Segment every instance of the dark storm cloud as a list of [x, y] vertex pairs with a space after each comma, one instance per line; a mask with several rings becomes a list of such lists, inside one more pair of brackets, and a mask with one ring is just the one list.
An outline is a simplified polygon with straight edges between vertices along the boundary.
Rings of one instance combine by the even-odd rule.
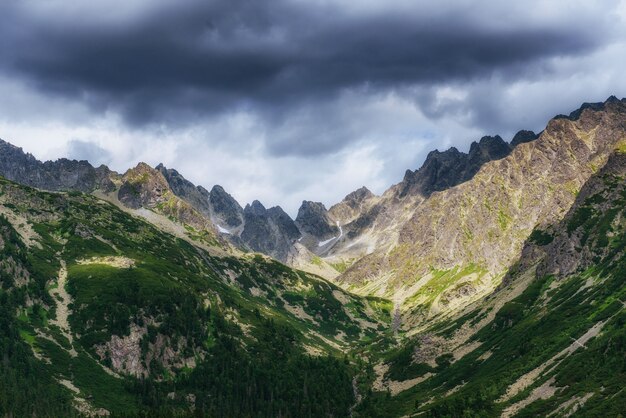
[[[603, 16], [577, 16], [577, 24], [567, 18], [537, 22], [517, 21], [486, 10], [430, 6], [418, 2], [410, 13], [389, 8], [382, 13], [362, 13], [337, 6], [332, 3], [228, 0], [214, 1], [149, 2], [143, 12], [117, 19], [98, 19], [97, 12], [81, 16], [50, 8], [39, 12], [32, 2], [9, 1], [0, 6], [1, 72], [23, 79], [45, 94], [58, 95], [83, 101], [94, 109], [118, 111], [131, 126], [142, 126], [153, 122], [184, 125], [238, 109], [252, 109], [270, 126], [281, 126], [294, 112], [327, 102], [348, 89], [360, 88], [371, 94], [404, 88], [466, 82], [492, 77], [515, 78], [549, 71], [541, 63], [552, 57], [582, 54], [594, 49], [607, 38]], [[310, 137], [318, 126], [331, 119], [334, 126], [341, 126], [340, 113], [328, 118], [328, 107], [324, 113], [299, 117], [302, 123], [292, 136], [279, 138], [268, 147], [274, 153], [304, 153], [327, 152], [355, 139], [351, 132], [335, 132], [332, 127], [320, 146], [311, 146]], [[427, 115], [438, 116], [428, 93], [416, 97]]]

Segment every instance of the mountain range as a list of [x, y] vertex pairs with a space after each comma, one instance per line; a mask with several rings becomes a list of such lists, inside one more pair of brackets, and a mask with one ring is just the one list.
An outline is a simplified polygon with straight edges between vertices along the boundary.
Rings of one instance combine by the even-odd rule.
[[586, 103], [573, 112], [552, 118], [542, 132], [520, 131], [508, 143], [499, 136], [486, 136], [471, 144], [468, 154], [454, 148], [429, 153], [422, 166], [378, 196], [362, 186], [328, 209], [320, 202], [304, 200], [294, 220], [279, 207], [266, 208], [259, 200], [243, 206], [218, 184], [209, 190], [188, 181], [175, 169], [141, 163], [122, 174], [88, 162], [64, 159], [42, 162], [7, 142], [0, 141], [0, 296], [3, 361], [0, 412], [8, 416], [144, 416], [342, 416], [381, 417], [420, 416], [616, 416], [626, 410], [626, 355], [626, 257], [626, 99], [611, 97], [602, 103]]

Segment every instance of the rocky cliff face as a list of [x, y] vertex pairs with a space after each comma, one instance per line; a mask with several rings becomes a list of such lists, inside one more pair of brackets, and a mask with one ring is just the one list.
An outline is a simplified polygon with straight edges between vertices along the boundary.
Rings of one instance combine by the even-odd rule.
[[211, 190], [209, 200], [212, 210], [212, 212], [218, 223], [222, 222], [227, 229], [237, 228], [243, 225], [243, 220], [244, 216], [243, 209], [236, 200], [219, 185], [215, 185]]
[[337, 236], [339, 233], [339, 229], [330, 217], [327, 210], [323, 204], [319, 202], [304, 201], [299, 209], [295, 222], [301, 232], [304, 233], [309, 234], [319, 239], [326, 239], [330, 237]]
[[[604, 166], [619, 141], [626, 137], [626, 102], [612, 98], [600, 106], [589, 106], [567, 118], [556, 118], [550, 121], [545, 131], [534, 141], [519, 144], [507, 157], [484, 164], [471, 180], [447, 190], [434, 193], [415, 208], [407, 222], [400, 229], [397, 242], [389, 248], [378, 250], [361, 260], [338, 279], [355, 290], [393, 297], [407, 309], [427, 299], [423, 288], [430, 288], [433, 294], [445, 297], [445, 293], [466, 284], [471, 288], [469, 300], [491, 291], [498, 283], [503, 274], [518, 258], [524, 243], [534, 228], [555, 223], [564, 216], [573, 204], [580, 189], [597, 170]], [[456, 272], [442, 283], [435, 279], [445, 272]], [[431, 310], [441, 308], [441, 299], [430, 301]]]
[[22, 149], [0, 140], [0, 175], [10, 180], [23, 184], [45, 190], [58, 191], [73, 191], [90, 192], [97, 189], [108, 191], [116, 189], [113, 180], [119, 175], [109, 170], [105, 165], [95, 168], [86, 161], [81, 161], [62, 159], [42, 163], [30, 154], [26, 154]]
[[352, 221], [361, 214], [365, 212], [368, 207], [372, 204], [376, 197], [370, 190], [365, 187], [362, 187], [349, 194], [339, 203], [332, 206], [328, 211], [330, 218], [342, 224], [346, 224]]
[[246, 205], [243, 212], [244, 216], [245, 227], [241, 235], [241, 239], [247, 246], [255, 251], [261, 252], [279, 260], [286, 260], [295, 242], [301, 235], [293, 220], [279, 207], [275, 207], [267, 209], [258, 201], [255, 200], [252, 204]]

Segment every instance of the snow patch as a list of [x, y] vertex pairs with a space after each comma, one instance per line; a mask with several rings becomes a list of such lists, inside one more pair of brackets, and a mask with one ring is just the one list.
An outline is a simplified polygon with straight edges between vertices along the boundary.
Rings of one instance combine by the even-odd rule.
[[339, 237], [332, 237], [330, 239], [318, 242], [318, 247], [321, 247], [325, 245], [338, 238]]
[[224, 228], [218, 224], [216, 224], [218, 231], [223, 234], [231, 234], [231, 231], [225, 228]]
[[318, 242], [318, 247], [322, 247], [326, 245], [331, 242], [331, 241], [340, 239], [343, 235], [343, 231], [342, 227], [339, 223], [339, 221], [337, 221], [336, 224], [339, 229], [340, 233], [339, 235], [323, 241]]

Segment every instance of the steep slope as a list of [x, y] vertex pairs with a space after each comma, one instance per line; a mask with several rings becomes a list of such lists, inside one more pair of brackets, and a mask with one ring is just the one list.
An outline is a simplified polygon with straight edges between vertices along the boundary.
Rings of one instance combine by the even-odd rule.
[[518, 145], [508, 157], [486, 163], [471, 180], [447, 190], [434, 193], [417, 207], [399, 233], [397, 243], [365, 257], [338, 279], [343, 285], [360, 293], [390, 297], [416, 321], [453, 311], [489, 293], [499, 284], [504, 273], [517, 259], [524, 243], [534, 228], [553, 224], [561, 218], [572, 205], [582, 185], [604, 164], [619, 142], [626, 137], [626, 102], [612, 98], [598, 108], [587, 107], [573, 117], [552, 119], [537, 140]]
[[[334, 357], [358, 340], [369, 341], [384, 331], [391, 315], [386, 301], [358, 298], [317, 277], [299, 272], [261, 256], [218, 257], [88, 194], [42, 192], [1, 179], [0, 184], [0, 216], [2, 288], [0, 298], [4, 298], [10, 335], [3, 328], [1, 342], [12, 337], [11, 346], [3, 345], [3, 355], [14, 369], [0, 368], [16, 389], [28, 385], [34, 372], [39, 377], [34, 389], [58, 396], [49, 412], [58, 416], [71, 416], [70, 404], [85, 413], [147, 413], [160, 411], [167, 416], [175, 412], [225, 416], [346, 416], [354, 401], [351, 381], [355, 366]], [[131, 205], [156, 207], [169, 199], [163, 179], [141, 166], [124, 177], [137, 193], [128, 190]], [[12, 391], [0, 384], [0, 414], [45, 409], [36, 396], [29, 400], [19, 395], [8, 404]], [[18, 347], [23, 358], [18, 364], [12, 347]], [[21, 368], [25, 360], [35, 372]]]
[[[162, 172], [149, 166], [144, 163], [140, 163], [133, 169], [127, 171], [122, 178], [122, 182], [116, 196], [122, 204], [131, 209], [147, 209], [178, 222], [184, 227], [188, 236], [192, 239], [203, 242], [213, 247], [220, 247], [225, 248], [225, 242], [219, 237], [215, 226], [211, 223], [210, 218], [206, 216], [194, 206], [176, 195]], [[181, 193], [181, 183], [188, 187], [191, 184], [184, 184], [183, 179], [174, 172], [177, 176], [177, 189]], [[168, 176], [172, 179], [173, 173], [169, 171]]]
[[166, 168], [163, 164], [159, 164], [155, 169], [161, 173], [168, 184], [173, 194], [187, 202], [199, 212], [206, 217], [210, 217], [212, 212], [210, 201], [210, 193], [201, 186], [196, 186], [186, 179], [176, 170]]
[[626, 408], [623, 383], [626, 378], [626, 310], [626, 149], [623, 141], [618, 152], [611, 156], [605, 166], [587, 181], [563, 220], [534, 231], [525, 245], [519, 263], [509, 271], [503, 285], [489, 297], [471, 305], [446, 322], [428, 325], [395, 350], [388, 353], [384, 362], [378, 365], [370, 378], [374, 382], [374, 392], [359, 405], [356, 415], [366, 417], [393, 417], [415, 415], [430, 417], [453, 416], [501, 416], [505, 417], [566, 416], [602, 417], [619, 416]]
[[366, 208], [375, 197], [375, 196], [370, 190], [365, 187], [362, 187], [349, 194], [340, 202], [332, 206], [329, 210], [329, 216], [334, 220], [344, 224], [351, 222], [361, 214], [365, 212]]
[[231, 235], [240, 235], [243, 228], [244, 220], [244, 216], [243, 209], [236, 200], [219, 185], [215, 185], [211, 190], [209, 198], [209, 201], [216, 224], [219, 225]]
[[330, 219], [342, 226], [343, 234], [342, 239], [335, 242], [321, 253], [325, 261], [337, 266], [347, 267], [363, 257], [377, 251], [387, 251], [398, 244], [400, 231], [413, 215], [417, 207], [435, 192], [443, 191], [472, 179], [484, 164], [507, 157], [519, 144], [534, 141], [538, 136], [530, 131], [519, 131], [509, 145], [499, 136], [484, 136], [480, 141], [471, 143], [469, 153], [462, 153], [454, 147], [442, 152], [436, 150], [429, 153], [422, 166], [416, 171], [407, 170], [403, 180], [390, 188], [380, 197], [375, 196], [365, 188], [355, 191], [329, 210]]
[[295, 220], [296, 224], [301, 232], [315, 237], [324, 239], [339, 235], [339, 229], [331, 219], [325, 207], [321, 202], [303, 201]]

